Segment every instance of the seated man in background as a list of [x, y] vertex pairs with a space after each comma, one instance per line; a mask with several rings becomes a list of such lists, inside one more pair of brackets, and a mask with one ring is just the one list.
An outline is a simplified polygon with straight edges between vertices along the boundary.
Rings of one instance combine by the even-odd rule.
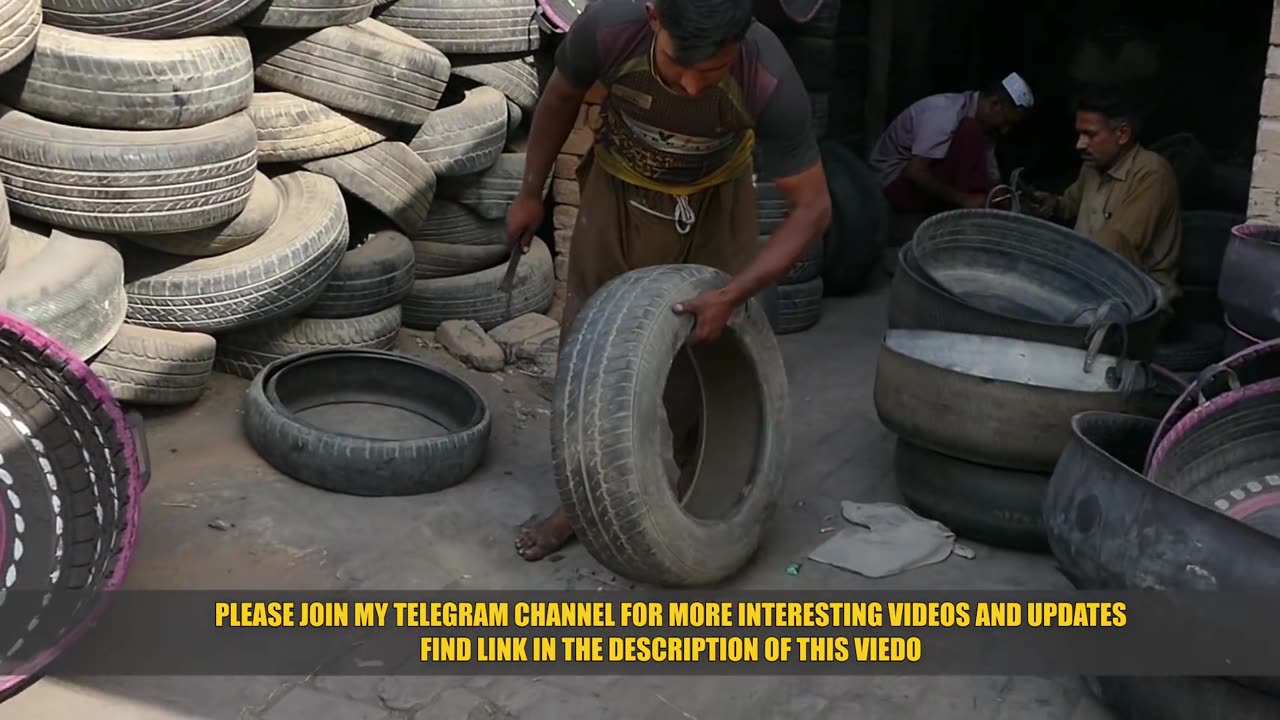
[[1161, 156], [1141, 146], [1136, 139], [1136, 117], [1115, 100], [1096, 98], [1078, 102], [1075, 123], [1078, 136], [1076, 147], [1082, 157], [1083, 165], [1078, 178], [1060, 197], [1037, 192], [1034, 203], [1040, 216], [1064, 223], [1124, 257], [1152, 277], [1161, 290], [1160, 303], [1167, 321], [1172, 314], [1168, 307], [1182, 294], [1177, 280], [1182, 238], [1182, 228], [1177, 179], [1169, 163]]
[[916, 102], [899, 114], [880, 138], [870, 153], [869, 164], [879, 176], [890, 207], [897, 213], [916, 213], [944, 209], [984, 207], [989, 191], [1001, 181], [994, 154], [995, 142], [1021, 121], [1035, 102], [1030, 88], [1016, 72], [986, 90], [932, 95]]

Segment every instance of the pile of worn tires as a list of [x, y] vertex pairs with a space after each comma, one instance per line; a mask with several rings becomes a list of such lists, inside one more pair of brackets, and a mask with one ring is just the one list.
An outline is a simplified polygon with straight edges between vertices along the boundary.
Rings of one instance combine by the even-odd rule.
[[902, 249], [890, 292], [889, 322], [877, 368], [874, 397], [879, 419], [899, 436], [895, 464], [898, 485], [910, 506], [965, 536], [991, 544], [1024, 549], [1045, 548], [1042, 505], [1049, 476], [1070, 436], [1071, 417], [1093, 409], [1159, 417], [1182, 385], [1176, 377], [1149, 362], [1155, 354], [1159, 324], [1156, 284], [1126, 260], [1081, 235], [1029, 216], [990, 210], [958, 210], [930, 217]]
[[[1280, 340], [1252, 346], [1210, 367], [1176, 399], [1162, 419], [1106, 412], [1086, 412], [1073, 418], [1071, 438], [1055, 468], [1043, 508], [1049, 542], [1060, 569], [1076, 587], [1086, 590], [1235, 591], [1269, 591], [1280, 589]], [[1272, 718], [1280, 716], [1280, 681], [1274, 677], [1153, 679], [1155, 678], [1098, 678], [1093, 684], [1103, 701], [1123, 717], [1189, 720], [1211, 717]]]
[[0, 61], [0, 174], [14, 226], [4, 232], [8, 250], [0, 303], [46, 328], [91, 364], [122, 401], [160, 404], [189, 403], [201, 394], [214, 368], [250, 378], [273, 359], [319, 347], [390, 348], [402, 326], [431, 329], [446, 319], [473, 319], [488, 327], [549, 305], [552, 286], [551, 258], [540, 240], [520, 270], [510, 308], [498, 287], [507, 255], [501, 220], [523, 173], [524, 154], [505, 151], [537, 100], [538, 81], [529, 57], [541, 44], [528, 0], [353, 0], [48, 0], [0, 0], [6, 49]]

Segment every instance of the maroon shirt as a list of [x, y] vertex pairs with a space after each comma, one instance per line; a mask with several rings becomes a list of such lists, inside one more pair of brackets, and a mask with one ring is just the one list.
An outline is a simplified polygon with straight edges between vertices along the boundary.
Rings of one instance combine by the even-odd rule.
[[[740, 97], [763, 157], [765, 174], [774, 177], [789, 177], [810, 168], [819, 160], [819, 151], [812, 125], [810, 101], [794, 65], [775, 34], [755, 21], [741, 44], [729, 76], [732, 92]], [[643, 0], [593, 0], [572, 25], [556, 54], [556, 67], [571, 84], [584, 89], [599, 81], [609, 87], [610, 73], [631, 60], [648, 57], [654, 40]], [[626, 111], [643, 122], [662, 123], [660, 130], [697, 138], [729, 137], [736, 130], [729, 105], [737, 108], [723, 87], [710, 88], [693, 98], [662, 91], [658, 86], [639, 87], [648, 106], [630, 108]], [[616, 93], [625, 96], [620, 104], [637, 97], [637, 88], [629, 85], [630, 93]], [[615, 100], [612, 90], [606, 104]]]

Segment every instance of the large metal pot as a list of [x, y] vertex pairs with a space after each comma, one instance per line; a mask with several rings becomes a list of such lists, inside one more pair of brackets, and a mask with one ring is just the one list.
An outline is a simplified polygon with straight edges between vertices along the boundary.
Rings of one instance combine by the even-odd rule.
[[999, 336], [1082, 349], [1086, 347], [1091, 327], [1098, 319], [1119, 322], [1124, 332], [1107, 338], [1101, 351], [1115, 355], [1126, 345], [1129, 359], [1152, 360], [1160, 333], [1156, 284], [1127, 261], [1083, 236], [1034, 218], [996, 211], [964, 210], [937, 215], [921, 224], [914, 239], [899, 251], [898, 269], [891, 284], [888, 327], [926, 329]]
[[1048, 472], [1053, 468], [1070, 435], [1070, 418], [1077, 413], [1095, 409], [1159, 415], [1168, 402], [1159, 396], [1157, 376], [1148, 365], [1097, 352], [1106, 326], [1094, 336], [1091, 349], [1082, 350], [1007, 338], [923, 330], [889, 330], [884, 337], [876, 375], [874, 402], [881, 421], [890, 429], [911, 442], [935, 451], [972, 462], [1019, 470]]
[[1225, 311], [1235, 325], [1249, 335], [1266, 339], [1280, 337], [1280, 276], [1280, 226], [1258, 223], [1245, 223], [1234, 228], [1224, 256], [1218, 286], [1219, 298]]

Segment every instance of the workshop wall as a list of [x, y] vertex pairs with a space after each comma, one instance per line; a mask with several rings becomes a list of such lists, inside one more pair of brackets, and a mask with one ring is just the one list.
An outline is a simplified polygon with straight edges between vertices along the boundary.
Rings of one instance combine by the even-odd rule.
[[1260, 105], [1260, 117], [1257, 128], [1256, 145], [1250, 188], [1248, 213], [1251, 218], [1280, 223], [1280, 0], [1276, 0], [1273, 10], [1269, 47]]

